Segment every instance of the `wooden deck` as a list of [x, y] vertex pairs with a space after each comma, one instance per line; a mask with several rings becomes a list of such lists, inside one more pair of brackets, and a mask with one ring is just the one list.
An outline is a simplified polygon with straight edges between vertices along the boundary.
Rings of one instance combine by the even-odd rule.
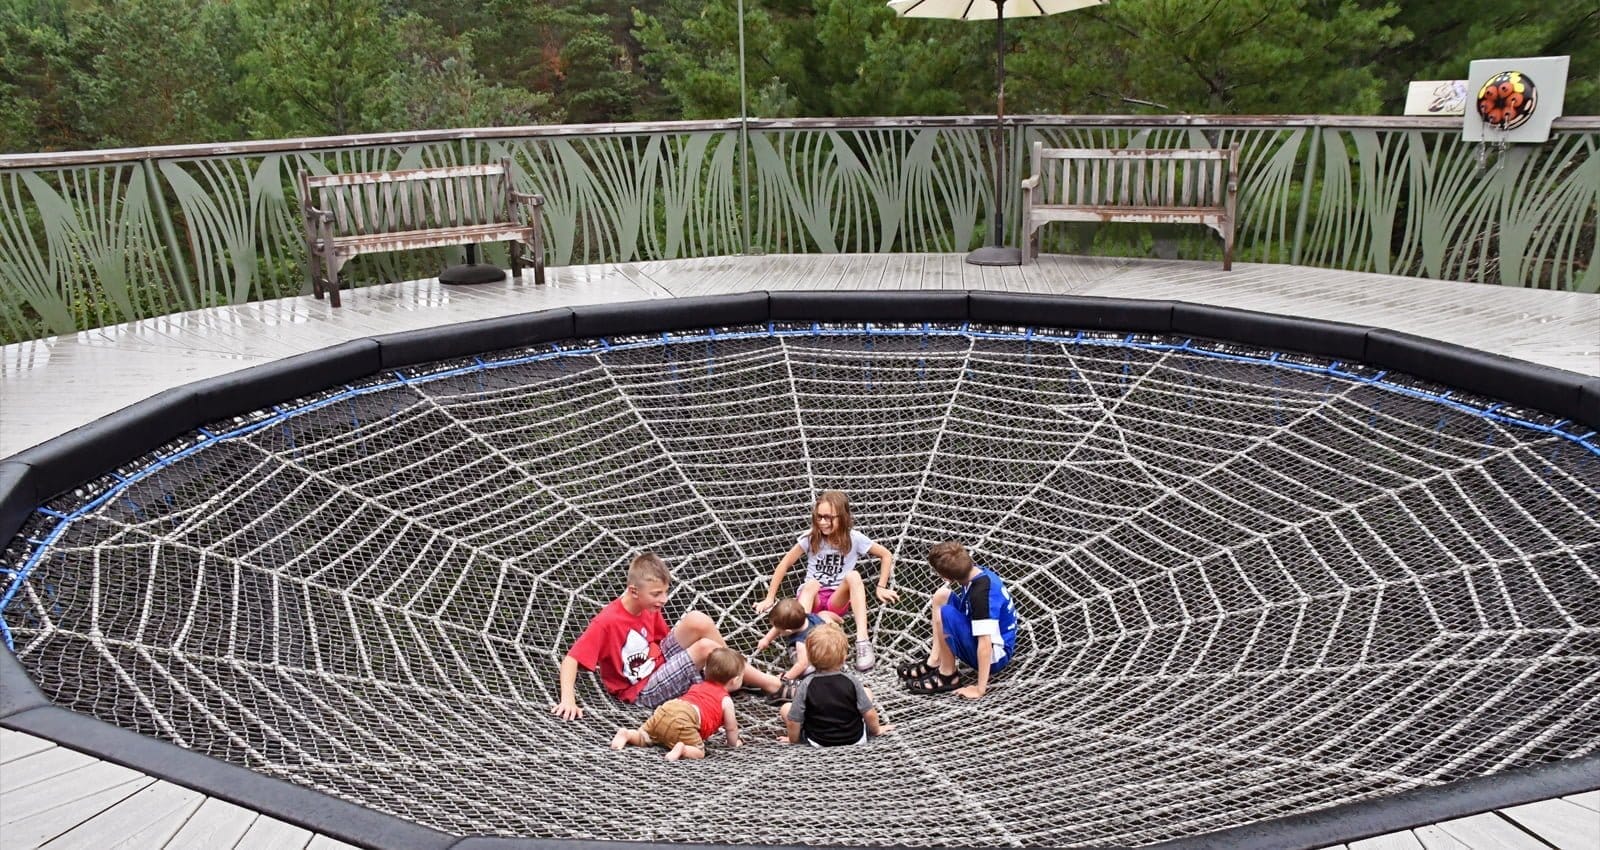
[[[960, 255], [781, 255], [612, 264], [550, 269], [546, 286], [516, 282], [449, 288], [429, 279], [349, 291], [340, 311], [307, 297], [198, 311], [0, 348], [0, 457], [8, 456], [164, 389], [358, 337], [560, 306], [760, 290], [803, 289], [972, 289], [1169, 299], [1383, 326], [1587, 374], [1600, 375], [1600, 296], [1524, 290], [1277, 265], [1239, 264], [1229, 273], [1213, 263], [1046, 256], [1026, 267], [967, 266]], [[350, 845], [16, 731], [0, 730], [0, 848], [338, 848]], [[1388, 848], [1523, 848], [1600, 849], [1600, 792], [1592, 792], [1355, 842], [1349, 850]]]

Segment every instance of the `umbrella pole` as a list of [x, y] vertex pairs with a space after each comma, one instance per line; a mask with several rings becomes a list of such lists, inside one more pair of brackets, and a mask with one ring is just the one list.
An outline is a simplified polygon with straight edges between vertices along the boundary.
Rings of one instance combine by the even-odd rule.
[[1004, 180], [1006, 152], [1003, 122], [1005, 112], [1004, 99], [1004, 53], [1005, 49], [1004, 26], [1004, 0], [994, 0], [997, 9], [996, 26], [997, 108], [993, 145], [994, 167], [994, 224], [992, 245], [975, 250], [967, 255], [966, 260], [969, 264], [992, 266], [1021, 265], [1020, 250], [1004, 246]]
[[997, 80], [997, 118], [994, 133], [995, 179], [995, 200], [996, 204], [994, 230], [994, 245], [999, 246], [1004, 244], [1003, 212], [1002, 191], [1004, 185], [1005, 167], [1003, 117], [1005, 113], [1005, 76], [1004, 53], [1005, 49], [1004, 26], [1004, 0], [997, 0], [996, 34]]

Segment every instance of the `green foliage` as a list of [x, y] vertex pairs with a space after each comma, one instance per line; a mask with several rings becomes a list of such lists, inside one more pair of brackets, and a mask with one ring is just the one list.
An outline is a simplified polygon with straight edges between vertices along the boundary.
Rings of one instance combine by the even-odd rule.
[[401, 45], [398, 33], [384, 22], [380, 0], [243, 0], [246, 41], [253, 47], [239, 58], [241, 103], [251, 135], [267, 138], [343, 134], [386, 129], [381, 123], [384, 88]]
[[1472, 59], [1557, 55], [1569, 55], [1571, 59], [1563, 114], [1600, 114], [1600, 0], [1570, 0], [1558, 4], [1526, 0], [1423, 0], [1404, 4], [1394, 22], [1415, 32], [1416, 38], [1379, 55], [1376, 70], [1386, 80], [1385, 108], [1398, 113], [1405, 99], [1407, 81], [1415, 79], [1458, 79], [1466, 77]]
[[1017, 24], [1028, 29], [1013, 59], [1017, 111], [1053, 113], [1122, 113], [1145, 110], [1179, 113], [1289, 114], [1373, 113], [1381, 102], [1382, 82], [1371, 66], [1372, 57], [1409, 39], [1408, 30], [1390, 24], [1399, 9], [1392, 3], [1366, 4], [1320, 0], [1124, 0], [1109, 6]]
[[75, 147], [75, 141], [83, 136], [78, 127], [80, 113], [72, 83], [72, 60], [65, 27], [66, 3], [34, 3], [14, 0], [0, 7], [0, 151], [52, 150]]
[[229, 8], [197, 0], [125, 0], [116, 7], [94, 6], [78, 17], [73, 39], [76, 50], [88, 58], [72, 70], [85, 131], [104, 146], [148, 146], [179, 140], [234, 138], [242, 134], [230, 96], [232, 68], [219, 51], [219, 46], [237, 41], [237, 21]]
[[[489, 125], [732, 117], [740, 112], [740, 0], [475, 0], [0, 0], [0, 151], [29, 151]], [[1472, 57], [1571, 54], [1566, 114], [1600, 113], [1600, 0], [1552, 4], [1521, 0], [1119, 0], [1103, 6], [1048, 17], [1007, 20], [1007, 111], [1049, 113], [1208, 112], [1235, 113], [1396, 113], [1409, 79], [1461, 77]], [[996, 108], [994, 28], [987, 23], [899, 18], [880, 0], [749, 0], [743, 4], [748, 113], [760, 117], [940, 114], [985, 114]]]
[[395, 26], [400, 46], [399, 61], [382, 87], [382, 102], [371, 111], [374, 117], [390, 128], [440, 128], [535, 124], [556, 120], [557, 114], [551, 95], [518, 87], [491, 83], [475, 68], [471, 39], [465, 35], [449, 36], [437, 22], [412, 14], [398, 20]]
[[[879, 0], [813, 0], [799, 3], [745, 4], [746, 72], [750, 115], [765, 117], [935, 114], [982, 112], [992, 108], [992, 48], [984, 49], [984, 29], [951, 22], [900, 19]], [[738, 115], [738, 19], [735, 0], [712, 0], [704, 4], [668, 0], [658, 15], [637, 14], [635, 30], [645, 50], [645, 61], [685, 118], [722, 118]]]

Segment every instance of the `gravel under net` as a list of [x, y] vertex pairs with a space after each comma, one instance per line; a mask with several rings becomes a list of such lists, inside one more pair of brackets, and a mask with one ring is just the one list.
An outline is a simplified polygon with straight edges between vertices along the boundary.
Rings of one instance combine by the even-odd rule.
[[[15, 578], [3, 618], [22, 664], [58, 705], [441, 830], [471, 835], [776, 843], [1038, 846], [1155, 842], [1595, 752], [1600, 736], [1600, 457], [1593, 443], [1344, 366], [1170, 340], [950, 329], [905, 334], [783, 327], [502, 353], [481, 363], [436, 364], [213, 426], [38, 512], [0, 561]], [[805, 528], [813, 495], [831, 487], [851, 495], [859, 529], [897, 554], [899, 605], [871, 607], [880, 666], [863, 677], [897, 731], [862, 747], [821, 750], [777, 746], [777, 709], [753, 698], [735, 701], [753, 745], [730, 751], [716, 738], [705, 762], [669, 765], [655, 749], [606, 750], [612, 729], [644, 718], [580, 676], [581, 721], [553, 719], [557, 662], [590, 617], [621, 590], [631, 554], [656, 549], [675, 572], [669, 620], [692, 608], [711, 614], [734, 647], [749, 652], [766, 626], [751, 613], [776, 562]], [[1008, 581], [1022, 620], [1021, 654], [981, 701], [907, 695], [891, 671], [927, 651], [928, 545], [957, 537]]]

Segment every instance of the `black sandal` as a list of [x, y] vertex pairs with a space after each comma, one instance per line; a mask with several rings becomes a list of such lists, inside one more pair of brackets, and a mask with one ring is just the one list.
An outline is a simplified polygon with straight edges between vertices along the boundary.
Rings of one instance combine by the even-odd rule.
[[797, 688], [797, 681], [780, 676], [780, 687], [777, 691], [766, 695], [769, 704], [776, 705], [793, 701]]
[[921, 676], [907, 681], [906, 686], [910, 693], [928, 695], [948, 692], [959, 689], [961, 680], [960, 675], [954, 672], [947, 676], [935, 668]]
[[904, 664], [896, 668], [897, 676], [903, 680], [912, 680], [920, 678], [937, 669], [934, 665], [930, 665], [925, 659], [912, 663]]

